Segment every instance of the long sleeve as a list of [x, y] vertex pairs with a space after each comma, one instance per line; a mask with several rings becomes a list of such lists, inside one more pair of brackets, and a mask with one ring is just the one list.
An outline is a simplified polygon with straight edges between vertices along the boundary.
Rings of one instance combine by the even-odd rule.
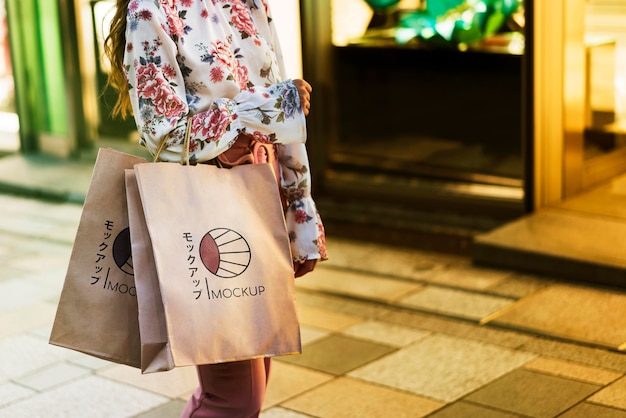
[[[179, 161], [188, 114], [193, 114], [190, 146], [191, 160], [199, 162], [210, 160], [229, 148], [240, 133], [247, 133], [277, 144], [302, 143], [306, 140], [305, 122], [296, 87], [290, 80], [271, 84], [253, 85], [247, 77], [248, 67], [238, 59], [238, 49], [220, 39], [201, 44], [189, 45], [184, 37], [185, 31], [193, 32], [195, 23], [182, 17], [190, 14], [168, 9], [152, 0], [134, 0], [129, 7], [125, 64], [134, 114], [142, 144], [153, 154], [163, 139], [167, 137], [166, 147], [159, 157], [165, 161]], [[198, 62], [191, 62], [194, 55], [199, 57]], [[178, 16], [178, 20], [172, 21], [171, 15]]]
[[308, 165], [308, 158], [305, 146], [301, 144], [287, 144], [278, 147], [279, 160], [281, 167], [281, 185], [283, 194], [287, 201], [287, 208], [285, 212], [285, 218], [289, 234], [294, 261], [298, 261], [310, 259], [318, 259], [323, 260], [327, 259], [324, 228], [314, 201], [311, 195], [311, 177]]
[[[278, 144], [279, 161], [281, 168], [281, 190], [287, 201], [287, 208], [285, 212], [285, 218], [290, 238], [292, 253], [295, 262], [310, 259], [326, 260], [327, 256], [324, 227], [314, 200], [311, 195], [311, 175], [308, 155], [305, 143]], [[274, 48], [281, 74], [286, 74], [282, 52], [275, 25], [269, 18], [266, 34]]]

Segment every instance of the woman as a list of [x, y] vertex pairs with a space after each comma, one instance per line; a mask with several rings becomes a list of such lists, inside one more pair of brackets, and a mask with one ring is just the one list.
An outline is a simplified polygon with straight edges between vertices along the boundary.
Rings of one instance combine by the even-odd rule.
[[[267, 162], [276, 163], [282, 194], [285, 200], [285, 216], [291, 242], [295, 276], [299, 277], [313, 270], [317, 261], [326, 259], [324, 228], [310, 194], [311, 179], [306, 148], [306, 118], [310, 108], [311, 86], [304, 80], [283, 80], [282, 58], [267, 0], [117, 0], [117, 8], [105, 46], [112, 66], [109, 82], [120, 94], [113, 113], [123, 116], [133, 113], [143, 145], [154, 154], [161, 141], [167, 141], [160, 160], [179, 162], [187, 123], [191, 123], [190, 160], [195, 163], [228, 162], [255, 159], [248, 154], [255, 144], [268, 144]], [[185, 407], [182, 417], [255, 417], [260, 414], [270, 366], [269, 358], [197, 367], [200, 385]]]

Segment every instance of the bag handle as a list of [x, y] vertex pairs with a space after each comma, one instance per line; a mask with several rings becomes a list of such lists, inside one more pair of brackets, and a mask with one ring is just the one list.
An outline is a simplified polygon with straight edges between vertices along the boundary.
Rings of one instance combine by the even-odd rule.
[[[188, 114], [187, 118], [187, 122], [183, 144], [183, 149], [181, 153], [181, 157], [180, 164], [185, 165], [190, 165], [189, 158], [189, 154], [190, 134], [193, 116]], [[152, 162], [157, 162], [161, 153], [165, 147], [166, 144], [171, 134], [171, 131], [163, 138], [158, 147], [154, 156], [154, 161]]]

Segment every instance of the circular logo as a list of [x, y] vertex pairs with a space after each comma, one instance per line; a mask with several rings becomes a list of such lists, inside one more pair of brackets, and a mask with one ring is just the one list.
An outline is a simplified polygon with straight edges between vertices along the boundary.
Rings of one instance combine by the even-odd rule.
[[222, 278], [233, 278], [239, 276], [246, 270], [250, 263], [251, 259], [251, 251], [249, 245], [245, 239], [237, 232], [227, 228], [217, 228], [208, 232], [202, 239], [200, 245], [200, 257], [205, 267], [216, 276]]
[[113, 258], [117, 266], [125, 273], [132, 276], [134, 273], [132, 261], [132, 252], [131, 247], [130, 232], [129, 228], [124, 228], [117, 236], [114, 241], [112, 253], [113, 253]]

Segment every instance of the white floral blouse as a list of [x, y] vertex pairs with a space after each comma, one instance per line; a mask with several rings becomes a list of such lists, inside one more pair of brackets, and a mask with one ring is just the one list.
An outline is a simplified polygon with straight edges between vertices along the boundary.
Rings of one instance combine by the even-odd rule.
[[266, 0], [130, 0], [127, 18], [125, 67], [134, 114], [143, 145], [154, 154], [160, 142], [169, 135], [161, 160], [180, 161], [188, 115], [193, 115], [190, 138], [190, 160], [202, 163], [214, 158], [231, 147], [240, 133], [245, 133], [260, 141], [276, 144], [281, 170], [281, 186], [288, 203], [285, 213], [294, 261], [309, 259], [326, 259], [324, 228], [311, 195], [311, 179], [306, 148], [306, 124], [296, 87], [291, 80], [282, 80], [283, 63], [275, 30]]

